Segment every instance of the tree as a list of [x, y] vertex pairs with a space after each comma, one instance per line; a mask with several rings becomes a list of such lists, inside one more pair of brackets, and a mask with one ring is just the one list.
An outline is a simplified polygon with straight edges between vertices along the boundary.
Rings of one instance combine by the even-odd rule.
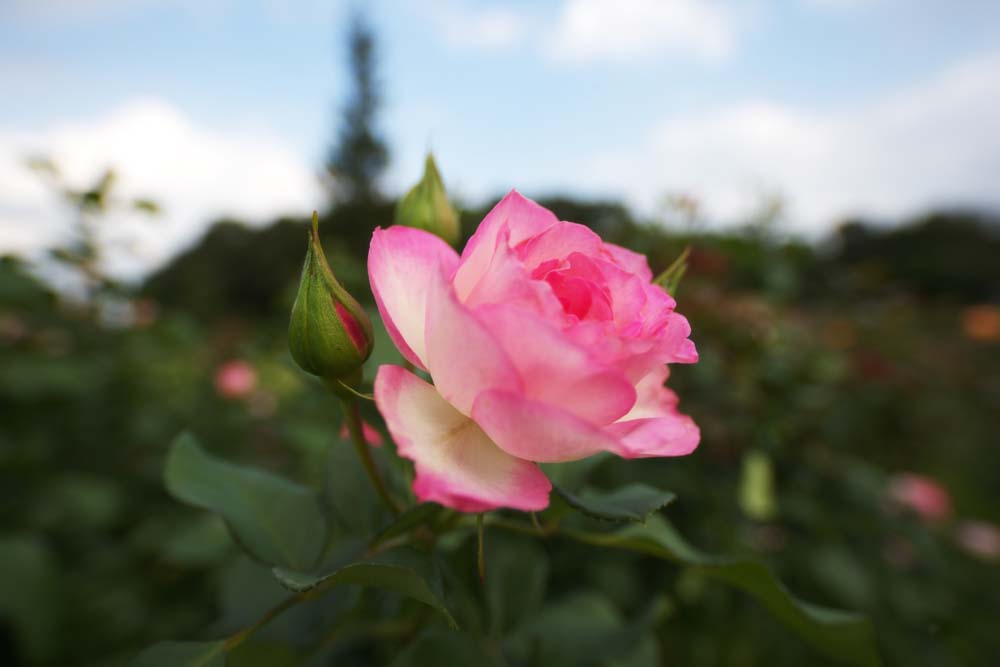
[[327, 166], [331, 178], [333, 199], [339, 203], [371, 204], [380, 200], [378, 180], [388, 161], [388, 150], [384, 141], [376, 132], [376, 119], [381, 100], [377, 88], [375, 35], [370, 25], [360, 13], [356, 13], [352, 19], [348, 33], [348, 58], [353, 88], [344, 108], [336, 146], [332, 150]]

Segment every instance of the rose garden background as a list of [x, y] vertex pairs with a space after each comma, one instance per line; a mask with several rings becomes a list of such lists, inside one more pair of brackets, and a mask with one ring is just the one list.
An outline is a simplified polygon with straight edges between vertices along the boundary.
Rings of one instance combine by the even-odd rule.
[[[702, 357], [697, 365], [672, 367], [671, 386], [702, 430], [701, 446], [688, 457], [634, 461], [600, 458], [570, 472], [597, 490], [641, 481], [678, 495], [663, 513], [689, 542], [706, 552], [760, 558], [799, 599], [867, 615], [882, 659], [889, 665], [985, 665], [1000, 652], [1000, 453], [995, 446], [1000, 425], [1000, 218], [974, 206], [931, 210], [888, 226], [864, 219], [847, 220], [816, 242], [789, 240], [773, 207], [747, 212], [742, 225], [724, 230], [689, 224], [698, 213], [694, 201], [674, 200], [665, 221], [648, 219], [615, 200], [562, 196], [539, 199], [561, 219], [585, 223], [607, 240], [646, 254], [656, 274], [689, 247], [688, 268], [676, 296]], [[267, 569], [239, 551], [218, 516], [181, 503], [164, 486], [164, 464], [171, 441], [186, 430], [216, 457], [273, 471], [308, 487], [345, 488], [347, 504], [333, 508], [346, 535], [375, 533], [386, 522], [342, 432], [340, 413], [318, 384], [295, 367], [287, 350], [287, 327], [305, 247], [308, 219], [283, 219], [252, 229], [235, 220], [217, 220], [197, 243], [136, 283], [119, 282], [102, 270], [103, 245], [93, 233], [116, 207], [133, 207], [152, 217], [171, 202], [125, 201], [110, 172], [81, 187], [61, 183], [56, 155], [31, 165], [75, 222], [74, 233], [51, 256], [74, 288], [60, 291], [39, 263], [9, 254], [0, 264], [0, 665], [121, 665], [156, 640], [222, 637], [256, 620], [285, 594]], [[447, 606], [467, 633], [452, 633], [431, 608], [390, 593], [348, 587], [308, 603], [266, 626], [229, 658], [231, 665], [772, 665], [837, 664], [746, 594], [717, 582], [707, 566], [667, 563], [651, 554], [600, 549], [575, 541], [487, 530], [487, 577], [477, 586], [475, 540], [456, 540], [452, 554], [469, 569], [443, 582]], [[378, 365], [401, 360], [377, 318], [364, 264], [372, 229], [392, 225], [395, 199], [377, 186], [388, 148], [372, 124], [377, 86], [365, 75], [364, 32], [353, 32], [356, 89], [338, 123], [329, 169], [339, 188], [321, 214], [320, 235], [337, 279], [365, 306], [375, 323], [376, 345], [365, 371], [368, 388]], [[461, 207], [462, 236], [467, 238], [502, 193]], [[363, 415], [386, 440], [385, 426], [368, 402]], [[391, 443], [371, 450], [382, 465], [394, 455]], [[350, 621], [360, 608], [370, 621]]]

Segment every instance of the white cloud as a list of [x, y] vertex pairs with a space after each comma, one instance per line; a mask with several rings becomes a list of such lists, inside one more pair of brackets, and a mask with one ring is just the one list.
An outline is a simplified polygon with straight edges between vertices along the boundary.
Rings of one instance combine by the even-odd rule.
[[630, 61], [654, 56], [671, 55], [689, 56], [710, 61], [722, 59], [732, 53], [736, 40], [735, 17], [723, 5], [707, 0], [566, 0], [554, 29], [551, 45], [552, 55], [558, 59], [572, 61], [592, 61], [597, 60]]
[[107, 237], [135, 239], [137, 255], [121, 253], [112, 257], [112, 270], [121, 275], [132, 275], [160, 264], [180, 248], [194, 241], [211, 219], [227, 215], [259, 223], [285, 213], [306, 213], [321, 202], [320, 184], [309, 165], [282, 142], [262, 129], [233, 127], [216, 129], [200, 126], [169, 105], [157, 100], [135, 101], [96, 119], [55, 125], [35, 132], [0, 128], [0, 252], [38, 253], [68, 232], [70, 213], [24, 164], [25, 156], [43, 154], [54, 160], [73, 187], [90, 186], [108, 166], [116, 170], [120, 197], [151, 197], [161, 204], [164, 213], [153, 222], [140, 222], [135, 214], [119, 214], [108, 220]]
[[816, 232], [843, 216], [854, 214], [896, 217], [933, 206], [966, 203], [1000, 207], [997, 179], [1000, 169], [1000, 54], [964, 64], [920, 85], [857, 107], [837, 112], [823, 112], [767, 101], [749, 101], [701, 114], [666, 118], [649, 132], [641, 145], [612, 154], [598, 156], [582, 169], [587, 186], [626, 193], [634, 203], [648, 211], [667, 193], [685, 193], [700, 199], [710, 219], [732, 222], [752, 209], [765, 197], [778, 193], [786, 200], [789, 222], [802, 232]]
[[526, 15], [504, 7], [497, 6], [473, 7], [454, 0], [433, 0], [414, 4], [414, 11], [427, 15], [446, 42], [457, 47], [493, 50], [511, 47], [521, 42], [526, 35], [530, 21]]

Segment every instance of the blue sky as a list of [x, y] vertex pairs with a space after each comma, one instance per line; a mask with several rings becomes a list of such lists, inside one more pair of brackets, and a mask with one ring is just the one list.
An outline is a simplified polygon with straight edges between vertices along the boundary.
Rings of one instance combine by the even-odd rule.
[[[423, 152], [433, 147], [452, 192], [476, 203], [513, 187], [535, 197], [554, 192], [622, 197], [646, 215], [657, 216], [667, 195], [696, 196], [709, 224], [736, 223], [769, 197], [780, 196], [786, 204], [785, 225], [794, 233], [817, 234], [845, 215], [859, 213], [891, 219], [931, 206], [964, 203], [1000, 206], [1000, 3], [987, 0], [730, 0], [558, 0], [502, 3], [471, 0], [381, 0], [364, 4], [380, 38], [385, 105], [381, 123], [394, 151], [386, 188], [395, 192], [417, 177]], [[167, 211], [157, 232], [138, 232], [152, 263], [196, 238], [208, 217], [230, 212], [261, 221], [277, 213], [309, 210], [323, 200], [316, 177], [332, 138], [336, 111], [347, 88], [342, 46], [348, 3], [335, 0], [4, 0], [0, 5], [0, 89], [7, 91], [0, 109], [0, 248], [37, 248], [59, 230], [60, 211], [20, 162], [25, 153], [45, 151], [61, 163], [69, 179], [85, 182], [109, 164], [121, 170], [123, 192], [160, 197]]]

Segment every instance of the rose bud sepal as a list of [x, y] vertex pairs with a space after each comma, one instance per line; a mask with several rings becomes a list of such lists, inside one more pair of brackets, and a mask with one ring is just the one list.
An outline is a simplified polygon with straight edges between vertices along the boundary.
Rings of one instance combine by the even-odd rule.
[[343, 287], [336, 279], [325, 257], [318, 233], [318, 215], [314, 213], [307, 252], [297, 295], [292, 310], [288, 334], [290, 352], [297, 365], [305, 371], [319, 377], [332, 389], [343, 383], [353, 387], [359, 383], [361, 366], [370, 355], [373, 347], [373, 330], [370, 320], [362, 307]]
[[450, 203], [442, 180], [432, 155], [428, 154], [422, 179], [399, 201], [396, 210], [394, 224], [417, 228], [431, 232], [454, 246], [460, 239], [460, 225], [458, 213]]

